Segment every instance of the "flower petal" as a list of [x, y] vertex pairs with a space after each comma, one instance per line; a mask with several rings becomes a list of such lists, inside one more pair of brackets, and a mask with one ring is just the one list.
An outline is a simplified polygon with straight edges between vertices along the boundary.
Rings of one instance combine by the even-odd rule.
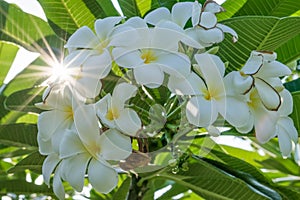
[[59, 165], [55, 171], [53, 179], [53, 190], [55, 194], [58, 198], [60, 200], [64, 200], [65, 198], [65, 192], [60, 175], [60, 166], [62, 165]]
[[221, 24], [217, 24], [216, 27], [220, 29], [225, 33], [228, 33], [232, 35], [232, 40], [234, 43], [238, 41], [238, 36], [236, 32], [231, 28], [225, 25]]
[[282, 127], [282, 128], [286, 133], [288, 138], [294, 142], [295, 143], [299, 142], [298, 141], [298, 133], [294, 125], [294, 123], [292, 119], [288, 117], [281, 117], [278, 121], [278, 126]]
[[119, 130], [128, 135], [132, 136], [136, 136], [137, 132], [141, 129], [141, 121], [139, 117], [135, 111], [131, 109], [127, 108], [126, 108], [120, 112], [120, 115], [115, 121]]
[[195, 28], [186, 29], [186, 34], [195, 41], [197, 41], [201, 47], [206, 47], [213, 45], [211, 44], [218, 43], [224, 40], [224, 34], [220, 29], [216, 28], [211, 29], [207, 30], [204, 29], [199, 27], [195, 27]]
[[272, 61], [274, 62], [265, 62], [261, 68], [255, 76], [262, 77], [277, 77], [286, 76], [291, 74], [291, 70], [285, 65], [277, 61]]
[[73, 34], [71, 36], [68, 40], [65, 46], [65, 48], [94, 48], [98, 43], [98, 39], [91, 29], [86, 26], [84, 26], [80, 28]]
[[251, 76], [245, 75], [247, 76], [243, 76], [237, 71], [233, 71], [231, 72], [225, 76], [224, 81], [226, 89], [227, 94], [231, 95], [238, 94], [245, 94], [250, 91], [254, 84], [254, 78]]
[[115, 129], [110, 129], [106, 131], [99, 137], [98, 144], [101, 148], [101, 154], [105, 160], [114, 160], [119, 161], [125, 159], [131, 154], [132, 150], [131, 141], [130, 137], [124, 135]]
[[118, 181], [118, 177], [117, 173], [114, 169], [103, 164], [97, 160], [93, 159], [92, 159], [89, 164], [88, 169], [88, 173], [89, 181], [93, 187], [93, 188], [99, 192], [107, 194], [108, 193], [117, 186]]
[[49, 186], [50, 182], [50, 177], [55, 168], [58, 164], [60, 161], [58, 154], [54, 153], [53, 153], [46, 157], [46, 158], [43, 163], [42, 168], [43, 177], [45, 184]]
[[292, 142], [288, 135], [288, 134], [284, 129], [284, 128], [280, 126], [279, 125], [277, 129], [278, 139], [279, 145], [282, 156], [287, 157], [289, 156], [292, 150]]
[[281, 116], [287, 116], [291, 114], [293, 110], [293, 99], [291, 94], [288, 90], [284, 89], [280, 94], [280, 95], [282, 99], [282, 103], [278, 110], [278, 112], [279, 112]]
[[48, 155], [54, 152], [53, 147], [52, 149], [52, 144], [51, 139], [44, 141], [46, 140], [41, 139], [41, 138], [38, 133], [37, 142], [38, 140], [39, 151], [41, 155]]
[[63, 160], [61, 164], [61, 175], [64, 179], [70, 183], [70, 184], [76, 191], [81, 192], [83, 188], [84, 184], [84, 179], [87, 166], [89, 161], [91, 157], [88, 153], [83, 153], [75, 156], [73, 156]]
[[276, 111], [278, 110], [281, 104], [281, 98], [277, 91], [270, 85], [266, 82], [263, 80], [259, 78], [255, 78], [255, 86], [258, 92], [260, 98], [265, 107], [269, 110]]
[[116, 85], [113, 91], [112, 99], [117, 101], [118, 103], [125, 104], [126, 101], [135, 96], [135, 95], [137, 91], [137, 87], [131, 84], [125, 83], [121, 83]]
[[94, 107], [95, 106], [91, 104], [89, 105], [79, 105], [76, 110], [74, 116], [75, 125], [78, 132], [78, 134], [80, 138], [84, 144], [90, 144], [95, 142], [95, 137], [96, 139], [99, 135], [99, 129], [98, 120], [96, 116], [96, 112]]
[[174, 4], [172, 8], [172, 20], [181, 27], [184, 28], [185, 25], [189, 18], [191, 18], [191, 15], [193, 7], [193, 3], [191, 2], [180, 2], [175, 4]]
[[217, 108], [213, 101], [208, 101], [206, 100], [202, 97], [192, 97], [188, 102], [186, 108], [186, 113], [188, 120], [190, 123], [199, 127], [207, 127], [213, 123], [217, 118], [218, 112], [217, 113]]
[[119, 23], [123, 18], [124, 17], [107, 17], [103, 19], [99, 19], [95, 21], [95, 25], [94, 25], [96, 33], [100, 40], [106, 40], [109, 36], [109, 35], [112, 31], [115, 25]]
[[61, 145], [60, 146], [60, 150], [59, 154], [61, 159], [63, 159], [69, 157], [78, 155], [78, 154], [86, 152], [86, 150], [81, 141], [79, 137], [76, 132], [70, 131], [72, 130], [67, 130], [62, 139]]
[[192, 12], [192, 23], [193, 27], [197, 26], [198, 25], [200, 21], [200, 17], [202, 6], [199, 2], [198, 4], [198, 1], [196, 1], [193, 3]]
[[235, 127], [238, 132], [243, 133], [248, 133], [253, 129], [254, 123], [254, 119], [253, 115], [250, 115], [249, 121], [245, 124], [239, 127]]
[[206, 29], [210, 29], [215, 27], [217, 23], [217, 18], [214, 13], [208, 12], [202, 12], [201, 14], [200, 21], [199, 25], [202, 27], [204, 27]]
[[155, 63], [152, 63], [144, 65], [134, 68], [134, 76], [138, 84], [144, 85], [150, 88], [156, 88], [162, 85], [164, 78], [164, 74], [160, 67]]
[[256, 55], [252, 53], [250, 57], [247, 61], [244, 66], [241, 70], [244, 74], [250, 75], [254, 75], [254, 74], [258, 73], [258, 72], [262, 66], [263, 64], [263, 56], [261, 55]]
[[141, 53], [139, 51], [135, 50], [129, 50], [122, 48], [115, 48], [112, 50], [112, 54], [113, 56], [115, 61], [119, 66], [127, 68], [133, 68], [140, 64], [144, 63], [144, 61], [141, 57]]
[[112, 120], [107, 118], [107, 114], [109, 110], [112, 106], [111, 100], [111, 96], [112, 95], [108, 94], [107, 95], [98, 101], [95, 105], [95, 107], [97, 115], [100, 119], [102, 123], [103, 123], [107, 126], [111, 128], [115, 128], [115, 124], [113, 118]]
[[152, 11], [145, 16], [144, 20], [148, 23], [152, 25], [155, 25], [162, 20], [171, 20], [171, 16], [170, 12], [167, 8], [163, 7], [159, 7], [161, 8], [158, 8]]
[[215, 13], [219, 13], [224, 11], [224, 8], [214, 1], [206, 1], [204, 5], [204, 11], [207, 12]]
[[156, 62], [160, 64], [163, 71], [173, 76], [182, 77], [187, 77], [190, 73], [191, 71], [190, 66], [191, 64], [189, 58], [184, 54], [176, 53], [163, 53], [159, 55]]
[[178, 95], [198, 95], [202, 94], [202, 90], [206, 90], [206, 86], [202, 79], [196, 74], [192, 72], [188, 77], [180, 79], [177, 77], [171, 76], [169, 77], [168, 88], [174, 93]]

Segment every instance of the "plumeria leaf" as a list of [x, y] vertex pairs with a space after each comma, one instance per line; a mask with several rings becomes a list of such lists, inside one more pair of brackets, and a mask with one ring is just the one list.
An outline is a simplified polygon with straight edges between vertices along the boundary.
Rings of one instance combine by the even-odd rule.
[[9, 110], [13, 110], [25, 112], [30, 112], [39, 113], [42, 111], [34, 105], [36, 104], [34, 103], [38, 103], [42, 101], [42, 93], [45, 88], [46, 87], [35, 87], [37, 88], [32, 88], [19, 91], [16, 92], [8, 96], [5, 101], [5, 105]]
[[32, 124], [25, 124], [19, 123], [21, 124], [13, 124], [1, 125], [0, 128], [0, 142], [1, 144], [13, 146], [18, 147], [26, 147], [37, 148], [38, 144], [37, 143], [37, 126]]
[[299, 137], [300, 135], [300, 106], [299, 108], [300, 102], [300, 91], [292, 93], [293, 101], [293, 111], [291, 115], [289, 116], [293, 119], [294, 123], [295, 126], [298, 132]]
[[[291, 17], [281, 18], [262, 16], [244, 16], [242, 17], [234, 18], [223, 21], [222, 23], [232, 28], [238, 33], [239, 37], [239, 41], [233, 44], [230, 37], [226, 37], [224, 41], [218, 45], [221, 47], [218, 53], [222, 60], [226, 60], [229, 61], [229, 68], [226, 69], [229, 71], [236, 70], [240, 69], [244, 65], [250, 54], [251, 50], [261, 50], [276, 51], [281, 48], [287, 48], [293, 52], [289, 52], [293, 57], [300, 54], [299, 48], [286, 47], [290, 40], [299, 36], [300, 33], [297, 27], [300, 26], [300, 17]], [[291, 60], [291, 57], [287, 58], [281, 58], [287, 62]], [[285, 31], [287, 26], [289, 27], [289, 31]]]
[[130, 188], [131, 180], [131, 178], [129, 177], [127, 178], [123, 181], [121, 186], [119, 188], [116, 193], [114, 193], [112, 200], [124, 200], [122, 199], [126, 200], [127, 198], [128, 193]]
[[40, 155], [39, 152], [35, 151], [37, 152], [32, 153], [26, 157], [22, 160], [20, 161], [13, 167], [8, 170], [8, 173], [14, 173], [18, 171], [23, 171], [26, 169], [28, 169], [39, 174], [43, 173], [42, 172], [42, 165], [45, 158], [45, 156]]
[[39, 0], [40, 3], [44, 10], [50, 25], [56, 33], [57, 35], [66, 40], [68, 37], [80, 27], [84, 26], [88, 26], [93, 29], [95, 18], [101, 18], [105, 17], [109, 15], [118, 15], [117, 11], [114, 8], [111, 1], [107, 0], [87, 1], [89, 0], [73, 0], [69, 1], [63, 0]]
[[271, 16], [282, 17], [289, 16], [298, 11], [300, 6], [300, 2], [299, 1], [289, 0], [267, 0], [263, 1], [251, 0], [241, 0], [237, 1], [233, 0], [228, 0], [221, 5], [223, 6], [226, 11], [217, 16], [219, 20], [224, 20], [233, 17], [250, 15]]
[[1, 1], [0, 8], [0, 40], [12, 42], [23, 46], [32, 51], [41, 52], [41, 49], [46, 47], [47, 44], [43, 40], [47, 40], [47, 42], [51, 42], [51, 46], [54, 47], [55, 45], [59, 46], [63, 43], [55, 35], [48, 24], [48, 23], [39, 18], [29, 14], [22, 11], [15, 5], [4, 2], [6, 1]]

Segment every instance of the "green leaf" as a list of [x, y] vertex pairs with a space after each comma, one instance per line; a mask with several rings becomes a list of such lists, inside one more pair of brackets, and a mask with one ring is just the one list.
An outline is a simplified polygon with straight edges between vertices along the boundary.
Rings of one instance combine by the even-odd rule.
[[269, 199], [264, 196], [260, 195], [255, 189], [250, 187], [243, 181], [239, 179], [227, 174], [215, 167], [200, 159], [197, 160], [197, 161], [189, 164], [189, 171], [181, 171], [177, 174], [173, 174], [172, 172], [159, 174], [157, 177], [165, 178], [176, 182], [192, 190], [197, 194], [206, 199], [258, 199]]
[[34, 150], [22, 149], [15, 147], [6, 147], [8, 148], [1, 149], [0, 152], [0, 159], [7, 158], [12, 158], [21, 156], [26, 155], [30, 153]]
[[119, 188], [115, 194], [114, 194], [112, 199], [115, 200], [126, 200], [128, 195], [129, 190], [131, 182], [131, 178], [129, 177], [125, 179], [122, 184]]
[[300, 105], [299, 107], [300, 103], [300, 91], [292, 93], [293, 99], [293, 111], [291, 115], [289, 116], [293, 119], [294, 123], [295, 126], [298, 131], [298, 135], [300, 136]]
[[9, 43], [4, 41], [0, 41], [0, 64], [1, 62], [0, 71], [0, 86], [2, 85], [5, 78], [10, 68], [19, 49], [20, 48], [12, 43]]
[[[296, 17], [278, 18], [274, 17], [252, 16], [247, 16], [245, 17], [239, 17], [230, 19], [223, 22], [223, 24], [228, 26], [234, 29], [238, 33], [239, 37], [239, 41], [236, 43], [232, 43], [232, 39], [228, 35], [223, 42], [219, 44], [220, 48], [218, 55], [219, 54], [223, 61], [229, 61], [229, 70], [236, 70], [240, 69], [249, 57], [252, 50], [262, 50], [275, 51], [285, 44], [291, 39], [299, 35], [300, 33], [300, 29], [298, 28], [300, 25], [300, 17]], [[289, 52], [295, 54], [300, 54], [300, 52]], [[298, 49], [290, 49], [296, 51]]]
[[18, 147], [32, 147], [37, 148], [38, 144], [37, 143], [37, 126], [32, 124], [23, 124], [19, 123], [21, 124], [13, 124], [1, 125], [0, 128], [0, 142], [1, 144], [13, 146]]
[[266, 0], [262, 1], [252, 0], [238, 0], [240, 1], [232, 0], [227, 0], [222, 6], [225, 8], [226, 12], [220, 14], [218, 17], [219, 20], [223, 20], [227, 19], [231, 17], [242, 16], [252, 15], [271, 16], [282, 17], [289, 16], [298, 11], [300, 6], [300, 1], [290, 0]]
[[48, 23], [39, 18], [24, 12], [15, 5], [6, 3], [5, 1], [1, 1], [0, 8], [0, 40], [9, 41], [20, 45], [32, 51], [41, 52], [41, 48], [48, 46], [43, 40], [45, 39], [49, 41], [48, 38], [51, 38], [51, 43], [52, 47], [56, 43], [60, 44], [61, 42], [55, 35], [48, 24]]
[[45, 158], [45, 156], [40, 155], [39, 152], [36, 151], [27, 156], [27, 157], [20, 161], [13, 167], [8, 170], [8, 173], [14, 173], [18, 171], [23, 171], [27, 169], [28, 169], [39, 174], [43, 173], [42, 172], [42, 168], [43, 162]]
[[19, 91], [16, 92], [7, 97], [4, 103], [7, 109], [25, 112], [30, 112], [39, 113], [42, 111], [36, 107], [34, 103], [38, 103], [42, 101], [42, 94], [45, 88], [46, 87], [38, 87], [34, 88], [31, 88]]
[[297, 35], [297, 36], [287, 41], [282, 45], [278, 48], [276, 50], [277, 56], [278, 54], [278, 58], [277, 60], [283, 63], [289, 64], [290, 63], [300, 58], [300, 38], [300, 34]]
[[[295, 92], [300, 91], [300, 78], [297, 79], [289, 82], [284, 83], [284, 87], [291, 92]], [[300, 103], [299, 101], [298, 103], [299, 103]], [[300, 105], [300, 104], [299, 104], [297, 105]]]
[[39, 0], [39, 1], [45, 12], [47, 18], [50, 25], [57, 35], [65, 40], [73, 33], [79, 28], [83, 26], [87, 26], [93, 29], [96, 18], [103, 18], [109, 15], [118, 15], [117, 11], [115, 10], [111, 1], [107, 0], [98, 1], [80, 0]]
[[185, 192], [189, 189], [181, 185], [175, 183], [175, 184], [170, 185], [172, 186], [171, 189], [170, 189], [166, 192], [161, 195], [163, 196], [161, 196], [156, 200], [168, 200], [177, 195]]
[[29, 195], [37, 193], [41, 193], [45, 195], [50, 195], [54, 196], [52, 189], [49, 188], [45, 185], [36, 185], [33, 183], [26, 182], [25, 180], [18, 179], [16, 180], [0, 180], [0, 193], [5, 194], [9, 193], [20, 194], [29, 194]]

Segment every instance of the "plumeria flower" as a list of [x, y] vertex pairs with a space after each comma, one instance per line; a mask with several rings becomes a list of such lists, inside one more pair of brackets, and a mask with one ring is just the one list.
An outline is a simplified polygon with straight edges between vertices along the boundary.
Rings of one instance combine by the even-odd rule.
[[125, 159], [132, 153], [131, 140], [129, 137], [122, 134], [115, 129], [106, 130], [105, 132], [101, 133], [99, 124], [94, 105], [90, 104], [91, 105], [79, 105], [75, 112], [74, 117], [77, 131], [71, 130], [66, 133], [62, 141], [59, 154], [61, 160], [61, 170], [60, 174], [62, 179], [69, 182], [72, 187], [79, 191], [83, 190], [85, 175], [87, 171], [89, 181], [95, 190], [104, 193], [110, 192], [118, 183], [118, 176], [116, 171], [107, 161], [111, 160], [118, 161]]
[[113, 49], [112, 53], [116, 63], [120, 66], [126, 68], [133, 69], [134, 78], [137, 82], [150, 88], [156, 88], [163, 84], [164, 77], [164, 73], [171, 74], [177, 76], [187, 76], [190, 72], [190, 60], [186, 55], [178, 52], [178, 43], [182, 37], [181, 33], [177, 34], [171, 29], [159, 27], [152, 28], [148, 28], [145, 22], [139, 18], [131, 18], [128, 22], [127, 26], [137, 26], [138, 23], [140, 27], [135, 27], [139, 35], [135, 43], [125, 47], [117, 47]]
[[[177, 95], [190, 95], [192, 96], [188, 102], [186, 108], [186, 114], [189, 122], [194, 125], [201, 127], [205, 127], [210, 128], [217, 118], [219, 113], [228, 121], [232, 124], [235, 125], [245, 124], [249, 117], [248, 108], [238, 99], [233, 95], [226, 95], [226, 87], [224, 83], [223, 78], [225, 72], [225, 68], [224, 64], [218, 56], [205, 53], [203, 54], [196, 54], [194, 59], [198, 62], [197, 69], [202, 75], [201, 79], [196, 73], [192, 73], [186, 78], [179, 79], [171, 76], [168, 83], [168, 88]], [[239, 112], [243, 112], [246, 114], [239, 117]], [[202, 79], [202, 78], [205, 80], [205, 84]]]
[[282, 103], [278, 111], [279, 115], [280, 115], [276, 125], [276, 134], [278, 137], [279, 145], [282, 155], [285, 157], [289, 156], [293, 148], [293, 143], [296, 145], [298, 142], [298, 133], [295, 127], [292, 119], [287, 116], [292, 113], [293, 107], [293, 100], [291, 94], [285, 89], [279, 94], [282, 98]]
[[108, 127], [117, 129], [122, 132], [126, 134], [134, 137], [141, 128], [141, 122], [136, 112], [132, 109], [125, 107], [125, 102], [135, 95], [138, 88], [128, 83], [120, 83], [115, 87], [112, 95], [108, 94], [103, 98], [99, 100], [96, 104], [97, 114], [103, 123]]
[[89, 98], [93, 98], [99, 94], [101, 88], [101, 84], [100, 79], [101, 79], [107, 76], [111, 68], [112, 58], [109, 51], [109, 47], [115, 44], [113, 33], [115, 29], [115, 25], [119, 23], [122, 19], [122, 17], [106, 17], [108, 18], [96, 20], [95, 25], [95, 33], [89, 28], [85, 26], [79, 29], [70, 37], [65, 46], [69, 50], [69, 54], [64, 60], [64, 66], [69, 72], [71, 82], [79, 92], [82, 96]]
[[288, 67], [277, 61], [276, 60], [276, 56], [277, 56], [275, 52], [268, 52], [252, 51], [250, 58], [248, 60], [242, 69], [238, 72], [231, 72], [234, 74], [233, 78], [235, 85], [237, 91], [244, 94], [250, 91], [254, 87], [256, 88], [259, 95], [265, 107], [269, 110], [276, 110], [280, 107], [281, 101], [280, 95], [277, 90], [279, 88], [283, 89], [283, 87], [279, 77], [288, 75], [292, 72]]
[[241, 126], [236, 126], [236, 129], [241, 133], [246, 133], [250, 132], [253, 128], [254, 126], [255, 130], [255, 134], [257, 139], [260, 143], [266, 143], [272, 138], [276, 136], [276, 124], [279, 118], [279, 113], [276, 111], [271, 111], [267, 109], [266, 108], [263, 103], [256, 88], [255, 88], [250, 91], [250, 92], [246, 94], [247, 98], [247, 104], [249, 108], [249, 110], [251, 114], [249, 119], [246, 124], [245, 124]]
[[70, 88], [66, 86], [62, 87], [57, 85], [53, 87], [49, 87], [45, 91], [43, 95], [43, 102], [36, 104], [36, 106], [43, 109], [47, 109], [47, 111], [42, 112], [39, 116], [37, 125], [38, 129], [38, 140], [40, 144], [40, 153], [46, 155], [50, 152], [46, 149], [51, 149], [53, 145], [54, 152], [58, 153], [59, 149], [59, 145], [64, 134], [67, 129], [75, 129], [73, 117], [74, 113], [73, 108], [73, 100], [76, 99]]
[[238, 36], [236, 32], [228, 26], [217, 23], [217, 17], [214, 15], [224, 11], [224, 9], [214, 1], [210, 0], [207, 0], [203, 6], [196, 1], [194, 2], [192, 10], [192, 23], [193, 27], [186, 29], [186, 34], [192, 38], [200, 44], [200, 46], [208, 47], [216, 43], [221, 43], [224, 39], [224, 33], [230, 33], [233, 38], [233, 42], [237, 42]]

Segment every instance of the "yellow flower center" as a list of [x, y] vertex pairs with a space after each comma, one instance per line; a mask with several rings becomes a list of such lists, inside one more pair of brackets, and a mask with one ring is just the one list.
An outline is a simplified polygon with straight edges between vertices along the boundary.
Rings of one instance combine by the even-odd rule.
[[100, 54], [102, 54], [104, 50], [108, 45], [109, 44], [109, 40], [103, 40], [105, 41], [100, 41], [99, 46], [98, 44], [97, 50], [98, 50]]
[[74, 116], [73, 110], [71, 106], [69, 106], [65, 108], [65, 112], [67, 113], [66, 118], [72, 120], [73, 120], [73, 116]]
[[111, 121], [115, 119], [119, 118], [119, 110], [115, 108], [110, 108], [107, 113], [106, 116], [107, 119]]
[[145, 64], [148, 64], [152, 62], [157, 60], [157, 57], [156, 57], [154, 52], [150, 50], [147, 50], [143, 52], [141, 56], [141, 57], [144, 61]]
[[204, 98], [207, 100], [211, 100], [212, 97], [210, 93], [210, 92], [206, 89], [202, 91], [204, 95]]

